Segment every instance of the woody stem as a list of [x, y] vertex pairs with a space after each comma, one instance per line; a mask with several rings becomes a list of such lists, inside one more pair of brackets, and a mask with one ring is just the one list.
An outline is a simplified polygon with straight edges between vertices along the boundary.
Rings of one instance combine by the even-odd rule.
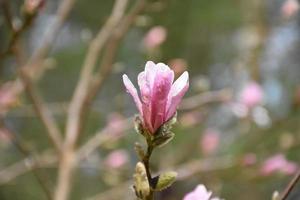
[[[152, 179], [150, 168], [150, 163], [149, 165], [151, 154], [152, 156], [153, 148], [153, 144], [152, 146], [151, 141], [147, 140], [147, 151], [145, 157], [144, 155], [143, 163], [145, 167], [147, 175], [148, 180], [150, 187], [151, 188], [151, 183]], [[154, 191], [151, 189], [149, 194], [146, 198], [145, 200], [153, 200], [153, 195]]]

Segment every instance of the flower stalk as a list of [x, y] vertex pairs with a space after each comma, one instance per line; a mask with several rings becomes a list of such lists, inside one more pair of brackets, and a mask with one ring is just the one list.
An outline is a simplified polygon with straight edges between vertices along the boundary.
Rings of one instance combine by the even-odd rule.
[[167, 65], [160, 63], [156, 64], [151, 61], [148, 61], [145, 66], [145, 70], [138, 75], [138, 83], [140, 90], [140, 94], [126, 75], [123, 75], [123, 81], [128, 93], [130, 93], [139, 111], [139, 116], [136, 117], [135, 122], [136, 131], [144, 137], [147, 145], [146, 150], [139, 144], [136, 142], [135, 149], [141, 161], [137, 163], [134, 175], [134, 184], [133, 188], [138, 199], [143, 200], [154, 200], [154, 192], [163, 190], [172, 185], [176, 178], [177, 174], [176, 172], [165, 172], [154, 177], [152, 177], [150, 167], [150, 158], [155, 148], [163, 146], [172, 140], [175, 134], [171, 132], [171, 128], [176, 121], [176, 113], [177, 107], [189, 86], [189, 77], [188, 72], [184, 72], [173, 84], [174, 76], [174, 71], [170, 69]]

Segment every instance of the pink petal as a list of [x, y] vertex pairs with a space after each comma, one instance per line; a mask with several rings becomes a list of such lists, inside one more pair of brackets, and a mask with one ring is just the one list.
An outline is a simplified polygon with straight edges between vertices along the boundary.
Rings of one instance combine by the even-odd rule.
[[123, 77], [123, 82], [126, 88], [128, 93], [131, 94], [140, 113], [141, 115], [142, 113], [142, 105], [136, 89], [135, 87], [130, 80], [126, 74], [124, 74]]
[[148, 61], [145, 66], [145, 71], [146, 81], [149, 85], [151, 90], [152, 90], [154, 83], [156, 75], [158, 69], [155, 63], [151, 61]]
[[212, 194], [212, 192], [208, 191], [207, 190], [204, 185], [198, 185], [193, 191], [184, 196], [183, 200], [209, 200], [209, 199]]
[[141, 72], [138, 76], [138, 83], [140, 88], [142, 105], [142, 114], [145, 126], [149, 129], [149, 131], [153, 132], [153, 129], [151, 121], [151, 89], [149, 83], [146, 79], [146, 72]]
[[157, 64], [158, 69], [152, 90], [151, 105], [151, 119], [154, 130], [155, 131], [165, 122], [166, 104], [167, 106], [168, 95], [171, 89], [172, 84], [174, 77], [174, 73], [168, 66], [161, 63]]
[[181, 101], [182, 98], [188, 89], [189, 87], [189, 76], [188, 72], [184, 72], [174, 83], [171, 88], [171, 90], [168, 96], [167, 111], [166, 120], [170, 119], [175, 113], [178, 105]]

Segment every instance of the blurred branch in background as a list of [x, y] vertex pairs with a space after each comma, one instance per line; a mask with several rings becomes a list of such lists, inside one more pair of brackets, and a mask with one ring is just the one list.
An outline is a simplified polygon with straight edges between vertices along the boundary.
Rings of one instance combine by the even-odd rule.
[[23, 162], [18, 162], [16, 163], [4, 170], [0, 171], [0, 185], [8, 182], [12, 180], [21, 174], [22, 174], [30, 170], [33, 174], [42, 188], [48, 200], [52, 199], [52, 192], [49, 185], [49, 178], [47, 178], [43, 172], [38, 172], [36, 169], [41, 167], [42, 166], [40, 161], [24, 143], [19, 139], [15, 133], [8, 129], [1, 123], [0, 131], [4, 134], [9, 138], [11, 142], [22, 155], [24, 157], [26, 157]]
[[42, 168], [55, 167], [58, 159], [57, 158], [54, 153], [50, 153], [50, 152], [46, 150], [45, 152], [40, 153], [40, 155], [30, 155], [24, 159], [13, 164], [6, 168], [1, 170], [0, 173], [0, 185], [3, 185], [8, 183], [12, 181], [18, 177], [32, 171]]
[[229, 101], [231, 100], [233, 95], [233, 91], [229, 89], [221, 89], [223, 90], [214, 91], [210, 91], [206, 92], [187, 98], [184, 99], [179, 107], [179, 110], [192, 110], [207, 104], [210, 103], [216, 103]]
[[293, 178], [288, 184], [284, 191], [283, 192], [281, 196], [280, 200], [285, 200], [287, 199], [289, 195], [296, 186], [300, 179], [300, 170], [298, 170], [298, 171]]
[[[76, 158], [75, 154], [76, 144], [83, 127], [89, 104], [92, 100], [102, 85], [104, 78], [108, 76], [111, 71], [112, 66], [118, 45], [125, 34], [133, 23], [138, 14], [145, 8], [146, 1], [142, 0], [138, 0], [135, 6], [123, 20], [121, 20], [126, 7], [127, 1], [121, 0], [116, 0], [112, 13], [107, 22], [100, 31], [96, 38], [92, 41], [80, 75], [80, 79], [76, 88], [69, 107], [66, 129], [66, 136], [62, 158], [60, 164], [55, 199], [59, 200], [63, 200], [68, 198], [71, 182], [72, 173]], [[89, 88], [92, 77], [93, 70], [97, 60], [97, 57], [109, 36], [111, 36], [111, 38], [108, 42], [105, 54], [102, 61], [103, 65], [100, 66], [99, 74], [101, 76], [97, 78], [93, 87]]]

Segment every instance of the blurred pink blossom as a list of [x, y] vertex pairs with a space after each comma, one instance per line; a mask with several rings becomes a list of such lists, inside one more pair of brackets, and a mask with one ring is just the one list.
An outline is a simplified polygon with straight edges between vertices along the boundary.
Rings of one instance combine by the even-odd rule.
[[144, 128], [151, 134], [155, 134], [158, 128], [171, 118], [176, 113], [177, 107], [181, 101], [189, 86], [189, 76], [188, 72], [184, 72], [173, 84], [174, 78], [174, 72], [166, 65], [162, 63], [155, 64], [154, 62], [148, 61], [145, 66], [145, 70], [138, 75], [138, 84], [140, 89], [141, 99], [139, 96], [137, 91], [135, 87], [129, 79], [124, 73], [123, 77], [123, 81], [128, 93], [130, 93], [133, 98], [138, 109], [143, 122]]
[[252, 153], [249, 153], [245, 154], [242, 160], [242, 164], [245, 166], [250, 166], [255, 164], [257, 160], [256, 154]]
[[123, 150], [116, 150], [112, 152], [106, 157], [106, 158], [104, 162], [106, 166], [110, 167], [111, 168], [115, 168], [113, 169], [119, 168], [123, 166], [127, 163], [128, 163], [129, 157], [127, 151]]
[[219, 145], [220, 141], [220, 135], [219, 131], [218, 131], [214, 129], [209, 128], [204, 131], [204, 132], [200, 142], [201, 148], [204, 154], [205, 155], [209, 155], [215, 153]]
[[240, 102], [249, 108], [251, 108], [257, 105], [262, 103], [264, 94], [263, 95], [263, 91], [260, 85], [255, 82], [249, 82], [243, 89], [240, 95]]
[[190, 127], [195, 125], [199, 123], [202, 119], [201, 113], [200, 113], [197, 111], [190, 111], [192, 112], [183, 113], [181, 116], [179, 120], [181, 125], [186, 127]]
[[167, 34], [167, 29], [162, 26], [154, 26], [156, 27], [152, 27], [146, 34], [143, 41], [144, 45], [147, 49], [151, 49], [155, 48], [159, 46], [166, 40]]
[[45, 0], [25, 0], [24, 4], [24, 8], [27, 13], [31, 14], [35, 13], [38, 9], [40, 9], [44, 6], [45, 2]]
[[6, 145], [11, 144], [12, 140], [12, 133], [7, 129], [3, 127], [1, 128], [0, 129], [0, 144]]
[[13, 83], [9, 82], [8, 82], [4, 84], [0, 87], [0, 114], [6, 113], [8, 110], [10, 108], [17, 104], [18, 100], [19, 88], [14, 85]]
[[281, 9], [281, 13], [285, 18], [289, 18], [296, 14], [296, 13], [299, 9], [299, 2], [296, 0], [285, 0], [285, 1], [282, 6]]
[[174, 72], [176, 76], [177, 76], [183, 73], [187, 68], [187, 64], [186, 60], [179, 58], [173, 58], [175, 59], [171, 59], [168, 63], [168, 64]]
[[113, 134], [114, 136], [118, 136], [122, 135], [122, 134], [126, 128], [126, 123], [124, 118], [121, 114], [117, 113], [112, 113], [108, 116], [107, 127], [109, 134]]
[[214, 197], [215, 198], [211, 198], [212, 193], [211, 191], [207, 191], [206, 187], [203, 185], [201, 184], [199, 185], [192, 191], [184, 196], [183, 200], [219, 200], [221, 199]]
[[271, 174], [276, 172], [280, 172], [284, 174], [290, 175], [295, 173], [298, 167], [294, 162], [287, 161], [284, 155], [282, 154], [276, 154], [268, 159], [264, 162], [262, 167], [261, 168], [261, 174], [267, 176]]

